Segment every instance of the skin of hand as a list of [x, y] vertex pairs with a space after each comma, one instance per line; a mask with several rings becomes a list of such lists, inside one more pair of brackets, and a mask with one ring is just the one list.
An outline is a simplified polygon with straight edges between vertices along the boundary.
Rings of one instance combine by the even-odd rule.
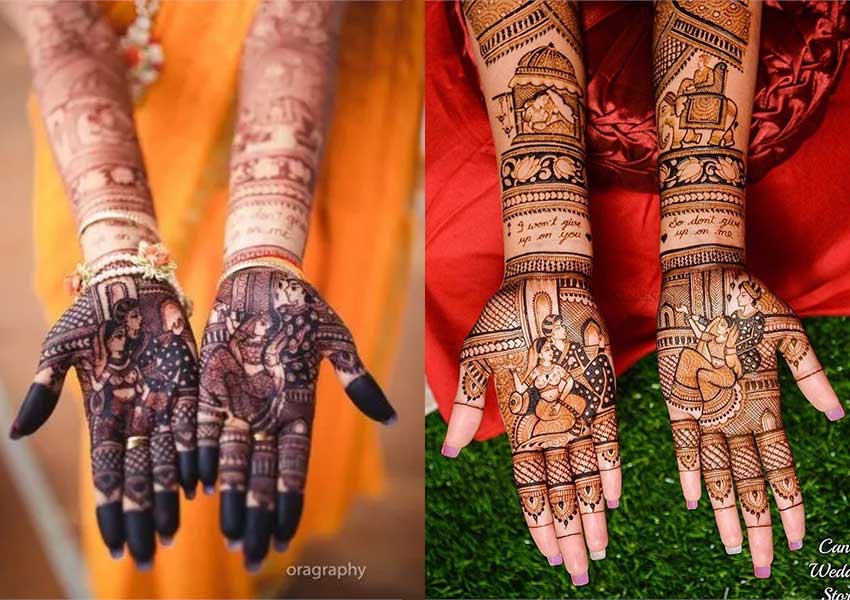
[[615, 377], [607, 344], [608, 336], [591, 291], [592, 247], [585, 161], [585, 77], [578, 5], [566, 2], [546, 3], [547, 11], [536, 12], [540, 3], [519, 0], [496, 3], [477, 1], [462, 4], [499, 161], [505, 265], [503, 286], [493, 295], [463, 345], [459, 385], [442, 453], [452, 459], [471, 441], [480, 425], [488, 381], [494, 379], [498, 403], [512, 448], [514, 475], [523, 511], [534, 542], [552, 566], [564, 564], [575, 586], [589, 582], [587, 549], [594, 560], [604, 559], [608, 540], [604, 498], [611, 509], [619, 505], [621, 478], [615, 409]]
[[231, 275], [220, 284], [215, 304], [204, 334], [201, 353], [201, 395], [198, 424], [200, 478], [209, 493], [218, 479], [221, 491], [221, 530], [234, 550], [241, 544], [248, 570], [256, 570], [267, 554], [271, 537], [282, 552], [295, 534], [302, 511], [319, 366], [323, 357], [329, 359], [339, 380], [356, 406], [371, 419], [390, 425], [397, 417], [377, 383], [365, 370], [346, 326], [311, 285], [286, 271], [266, 268], [249, 268]]
[[34, 380], [9, 434], [14, 439], [33, 433], [46, 422], [56, 405], [69, 367], [74, 367], [83, 393], [83, 401], [91, 438], [91, 457], [99, 528], [105, 543], [115, 558], [122, 556], [125, 542], [140, 568], [149, 567], [155, 551], [154, 532], [168, 545], [179, 527], [178, 482], [188, 499], [194, 496], [197, 482], [197, 455], [195, 438], [198, 392], [196, 347], [186, 314], [170, 284], [135, 276], [112, 277], [83, 291], [48, 333]]
[[[695, 509], [701, 494], [701, 472], [727, 554], [741, 553], [743, 538], [737, 509], [735, 490], [746, 525], [755, 577], [769, 578], [773, 544], [766, 481], [770, 483], [791, 551], [801, 549], [806, 528], [803, 502], [790, 448], [782, 422], [776, 351], [782, 353], [806, 398], [833, 421], [845, 414], [793, 310], [746, 269], [744, 248], [746, 159], [758, 57], [761, 2], [729, 2], [707, 15], [696, 5], [658, 1], [655, 8], [653, 39], [656, 112], [658, 126], [662, 285], [657, 320], [657, 347], [660, 382], [671, 420], [675, 451], [687, 509]], [[705, 44], [702, 40], [724, 40], [722, 44]]]
[[[471, 441], [480, 424], [489, 380], [493, 379], [499, 406], [512, 449], [514, 477], [526, 521], [536, 545], [553, 566], [563, 562], [579, 586], [588, 569], [586, 543], [594, 559], [604, 558], [608, 539], [603, 494], [610, 509], [618, 507], [621, 482], [615, 399], [616, 383], [610, 355], [606, 347], [607, 333], [586, 281], [576, 278], [536, 277], [517, 279], [501, 287], [488, 302], [464, 344], [459, 384], [442, 454], [453, 458]], [[560, 306], [557, 315], [538, 309], [533, 319], [526, 312], [529, 302], [547, 305], [548, 301]]]

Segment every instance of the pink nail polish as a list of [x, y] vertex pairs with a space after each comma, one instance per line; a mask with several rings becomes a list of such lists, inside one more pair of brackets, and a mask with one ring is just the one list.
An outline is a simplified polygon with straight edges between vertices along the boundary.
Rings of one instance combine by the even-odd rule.
[[459, 455], [460, 449], [450, 446], [444, 443], [441, 450], [442, 455], [448, 458], [455, 458]]
[[686, 506], [688, 510], [693, 510], [697, 509], [698, 505], [698, 501], [692, 501], [688, 500], [687, 502], [686, 500]]
[[574, 586], [583, 586], [589, 583], [589, 576], [587, 572], [579, 575], [571, 575], [571, 581]]
[[766, 579], [770, 577], [771, 571], [770, 565], [762, 567], [756, 566], [754, 570], [755, 577], [761, 579]]
[[561, 555], [554, 555], [556, 556], [547, 557], [548, 561], [549, 566], [558, 566], [563, 564], [563, 559]]
[[789, 549], [792, 551], [800, 550], [803, 546], [803, 542], [804, 541], [801, 540], [797, 541], [789, 542]]
[[607, 500], [607, 505], [608, 509], [615, 509], [619, 507], [619, 499], [615, 499], [613, 500]]
[[839, 407], [832, 409], [826, 413], [827, 416], [830, 421], [838, 421], [844, 417], [845, 413], [843, 406], [839, 406]]

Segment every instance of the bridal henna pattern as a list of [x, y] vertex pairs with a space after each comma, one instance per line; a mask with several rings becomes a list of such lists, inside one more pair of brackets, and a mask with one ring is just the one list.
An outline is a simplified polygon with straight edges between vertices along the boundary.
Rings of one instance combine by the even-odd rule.
[[178, 483], [183, 485], [187, 497], [193, 496], [197, 480], [195, 438], [198, 387], [196, 349], [186, 316], [171, 285], [134, 276], [115, 277], [86, 289], [52, 328], [45, 341], [36, 377], [12, 429], [12, 437], [31, 434], [45, 422], [56, 405], [68, 368], [75, 367], [81, 386], [91, 437], [91, 456], [99, 527], [105, 543], [115, 555], [121, 554], [125, 540], [134, 558], [142, 565], [154, 556], [154, 530], [166, 541], [174, 535], [179, 524]]
[[349, 330], [309, 284], [287, 272], [263, 268], [242, 270], [222, 281], [204, 335], [201, 356], [201, 385], [198, 430], [201, 478], [205, 486], [213, 486], [218, 477], [222, 493], [221, 529], [231, 543], [242, 541], [248, 567], [256, 568], [266, 555], [272, 534], [280, 547], [291, 540], [300, 519], [314, 410], [316, 380], [321, 359], [327, 357], [355, 404], [368, 416], [380, 422], [391, 422], [396, 414], [359, 359]]
[[615, 407], [615, 379], [607, 343], [607, 335], [590, 292], [588, 279], [578, 273], [560, 278], [527, 278], [506, 284], [491, 298], [465, 342], [462, 353], [460, 404], [482, 409], [488, 378], [494, 379], [500, 408], [512, 448], [515, 480], [522, 507], [530, 527], [551, 524], [553, 518], [565, 526], [580, 514], [604, 511], [599, 470], [612, 470], [620, 466]]
[[299, 265], [306, 240], [313, 195], [333, 92], [337, 38], [342, 3], [298, 0], [267, 0], [261, 3], [247, 39], [242, 60], [238, 115], [232, 149], [230, 201], [225, 241], [226, 262], [236, 264], [258, 257], [276, 256]]

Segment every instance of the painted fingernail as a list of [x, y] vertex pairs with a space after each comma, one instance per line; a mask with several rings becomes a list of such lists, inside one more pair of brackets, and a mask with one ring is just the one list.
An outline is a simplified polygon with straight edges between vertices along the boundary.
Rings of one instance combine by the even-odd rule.
[[242, 547], [242, 541], [238, 540], [226, 539], [225, 542], [226, 546], [229, 551], [239, 551]]
[[607, 508], [610, 509], [615, 509], [619, 507], [619, 499], [615, 499], [613, 500], [607, 500]]
[[387, 426], [391, 426], [397, 423], [398, 421], [398, 416], [395, 414], [390, 417], [382, 422], [383, 425]]
[[169, 547], [173, 544], [174, 540], [173, 536], [161, 536], [160, 534], [159, 538], [160, 542], [163, 546]]
[[137, 563], [137, 569], [142, 572], [146, 572], [151, 570], [152, 568], [152, 561], [147, 561], [143, 562]]
[[837, 421], [841, 419], [845, 416], [845, 412], [843, 406], [839, 406], [839, 407], [829, 410], [826, 414], [830, 421]]
[[561, 555], [559, 554], [560, 555], [550, 556], [552, 557], [547, 557], [548, 561], [549, 566], [558, 566], [563, 564], [563, 559]]
[[792, 551], [800, 550], [803, 546], [803, 542], [804, 541], [801, 540], [797, 541], [789, 542], [789, 549]]
[[754, 571], [755, 577], [761, 579], [766, 579], [770, 577], [771, 573], [771, 568], [769, 565], [763, 567], [755, 566]]
[[583, 586], [589, 583], [589, 576], [587, 572], [579, 575], [571, 575], [571, 581], [574, 586]]
[[590, 554], [590, 558], [595, 561], [602, 560], [606, 558], [606, 549], [603, 549], [599, 551], [591, 551]]
[[260, 569], [261, 563], [257, 562], [246, 562], [245, 565], [246, 570], [253, 573], [257, 572]]
[[117, 560], [122, 558], [124, 554], [124, 548], [123, 547], [119, 548], [109, 549], [110, 554], [113, 559]]
[[742, 545], [739, 545], [735, 546], [726, 546], [725, 549], [727, 555], [736, 555], [741, 553], [742, 551]]
[[188, 500], [192, 500], [196, 496], [196, 492], [194, 489], [187, 491], [185, 491], [185, 496]]
[[275, 540], [274, 545], [276, 551], [279, 552], [284, 552], [288, 549], [289, 545], [288, 542], [286, 542]]
[[204, 484], [203, 489], [205, 495], [212, 495], [215, 491], [215, 486], [213, 485], [205, 485]]
[[15, 440], [19, 439], [21, 436], [20, 429], [17, 423], [15, 423], [11, 426], [9, 434], [10, 439]]
[[686, 500], [686, 506], [688, 510], [693, 510], [697, 509], [698, 505], [698, 501], [692, 501], [688, 500], [687, 502]]
[[448, 458], [455, 458], [459, 455], [460, 449], [448, 445], [444, 443], [441, 450], [442, 455]]

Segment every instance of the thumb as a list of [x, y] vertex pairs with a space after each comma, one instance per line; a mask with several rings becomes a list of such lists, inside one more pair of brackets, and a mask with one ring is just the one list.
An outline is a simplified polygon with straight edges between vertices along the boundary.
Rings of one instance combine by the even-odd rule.
[[29, 435], [41, 427], [49, 418], [56, 406], [70, 362], [66, 357], [59, 359], [45, 360], [46, 351], [44, 351], [39, 369], [29, 389], [25, 399], [12, 426], [9, 434], [11, 439], [18, 439], [23, 436]]
[[457, 457], [461, 449], [469, 445], [480, 426], [484, 411], [486, 391], [490, 375], [490, 371], [485, 362], [476, 358], [463, 363], [460, 368], [459, 382], [441, 454], [449, 458]]

